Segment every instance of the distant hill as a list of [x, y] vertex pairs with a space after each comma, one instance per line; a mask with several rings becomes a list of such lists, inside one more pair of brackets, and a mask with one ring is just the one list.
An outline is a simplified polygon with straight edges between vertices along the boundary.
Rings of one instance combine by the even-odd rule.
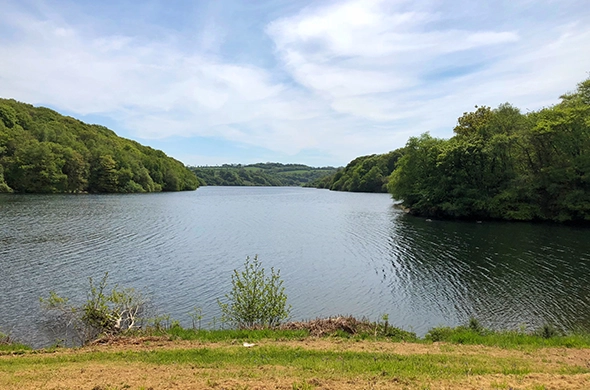
[[102, 126], [87, 124], [71, 117], [64, 116], [48, 108], [38, 107], [8, 99], [0, 99], [0, 192], [37, 193], [125, 193], [192, 190], [197, 188], [199, 179], [180, 162], [167, 156], [163, 152], [117, 136], [114, 132]]
[[196, 175], [199, 179], [200, 185], [219, 186], [301, 186], [309, 183], [319, 178], [335, 173], [337, 169], [333, 167], [324, 167], [318, 168], [305, 165], [297, 164], [265, 163], [258, 163], [249, 165], [233, 164], [226, 164], [219, 166], [193, 167], [189, 167]]
[[331, 175], [319, 178], [308, 184], [309, 187], [324, 188], [337, 191], [364, 192], [387, 192], [387, 185], [390, 175], [396, 167], [396, 163], [403, 154], [403, 150], [399, 149], [385, 154], [376, 154], [358, 157], [353, 160], [344, 168], [339, 170]]

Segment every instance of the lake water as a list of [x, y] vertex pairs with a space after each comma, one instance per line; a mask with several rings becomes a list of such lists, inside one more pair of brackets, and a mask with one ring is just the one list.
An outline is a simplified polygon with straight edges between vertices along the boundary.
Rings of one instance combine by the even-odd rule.
[[194, 192], [122, 195], [0, 195], [0, 329], [36, 346], [51, 344], [52, 336], [42, 321], [39, 298], [52, 290], [81, 303], [86, 297], [89, 276], [99, 280], [108, 270], [110, 282], [142, 291], [162, 314], [169, 314], [186, 326], [192, 325], [188, 313], [194, 306], [202, 307], [204, 327], [221, 314], [216, 301], [230, 290], [232, 269], [240, 268], [247, 256], [258, 255], [264, 266], [280, 269], [295, 320], [346, 314], [378, 320], [386, 313], [393, 324], [422, 335], [434, 326], [463, 324], [473, 315], [486, 326], [497, 328], [537, 327], [547, 322], [568, 330], [590, 330], [590, 229], [523, 223], [429, 221], [407, 215], [395, 208], [389, 195], [332, 192], [325, 190], [283, 187], [203, 187]]

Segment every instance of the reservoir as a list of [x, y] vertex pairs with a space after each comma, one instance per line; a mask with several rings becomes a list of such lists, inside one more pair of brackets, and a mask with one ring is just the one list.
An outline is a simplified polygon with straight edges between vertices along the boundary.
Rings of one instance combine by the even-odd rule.
[[387, 313], [391, 324], [423, 335], [433, 327], [462, 325], [475, 316], [484, 326], [499, 329], [532, 329], [548, 323], [566, 331], [590, 330], [590, 232], [588, 228], [532, 223], [430, 221], [402, 213], [388, 194], [364, 194], [291, 187], [203, 187], [193, 192], [116, 195], [0, 195], [0, 330], [36, 347], [52, 344], [57, 336], [48, 329], [39, 300], [53, 291], [78, 303], [85, 301], [89, 276], [97, 281], [108, 271], [110, 283], [141, 290], [158, 314], [167, 314], [187, 327], [192, 325], [189, 312], [198, 306], [203, 312], [202, 327], [219, 326], [220, 311], [217, 303], [231, 288], [232, 270], [241, 268], [247, 256], [258, 256], [264, 267], [280, 270], [294, 321], [346, 314], [377, 320]]

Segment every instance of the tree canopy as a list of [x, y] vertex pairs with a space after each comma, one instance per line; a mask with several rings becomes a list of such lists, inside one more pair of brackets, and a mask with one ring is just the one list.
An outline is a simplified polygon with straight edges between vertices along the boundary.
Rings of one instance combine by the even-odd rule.
[[358, 157], [349, 163], [346, 167], [331, 175], [317, 179], [308, 185], [319, 188], [325, 188], [337, 191], [364, 192], [387, 192], [387, 184], [391, 173], [394, 169], [398, 160], [403, 155], [403, 150], [399, 149], [385, 154], [376, 154]]
[[409, 139], [395, 171], [390, 176], [388, 188], [394, 198], [403, 200], [403, 204], [416, 214], [435, 217], [522, 220], [539, 220], [583, 222], [590, 222], [590, 78], [580, 83], [575, 91], [561, 96], [561, 102], [553, 106], [525, 114], [509, 104], [504, 104], [494, 109], [476, 106], [475, 111], [466, 113], [459, 119], [452, 138], [446, 140], [434, 138], [427, 134]]
[[167, 156], [161, 151], [144, 146], [134, 141], [119, 137], [112, 131], [103, 126], [87, 124], [44, 107], [38, 107], [8, 99], [0, 99], [0, 192], [41, 193], [75, 193], [82, 192], [105, 193], [124, 193], [193, 190], [198, 187], [197, 177], [180, 162]]

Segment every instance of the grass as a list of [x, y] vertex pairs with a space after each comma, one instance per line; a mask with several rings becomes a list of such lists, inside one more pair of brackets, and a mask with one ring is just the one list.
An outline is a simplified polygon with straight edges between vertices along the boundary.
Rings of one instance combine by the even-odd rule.
[[10, 352], [29, 351], [33, 349], [29, 346], [19, 343], [10, 343], [8, 344], [0, 344], [0, 352]]
[[[17, 371], [25, 368], [45, 366], [49, 367], [62, 366], [74, 363], [111, 363], [118, 362], [127, 364], [138, 363], [154, 365], [180, 365], [187, 364], [200, 368], [228, 369], [232, 367], [251, 369], [262, 366], [287, 367], [297, 376], [308, 376], [304, 373], [322, 376], [337, 377], [379, 376], [383, 377], [394, 376], [401, 378], [450, 378], [467, 375], [486, 375], [490, 374], [521, 375], [531, 372], [531, 365], [524, 360], [513, 358], [493, 358], [482, 356], [468, 358], [443, 354], [401, 355], [393, 353], [385, 353], [342, 351], [322, 351], [272, 345], [258, 348], [247, 349], [240, 346], [230, 346], [226, 348], [209, 348], [133, 351], [107, 352], [90, 352], [71, 354], [47, 355], [32, 355], [25, 359], [0, 360], [0, 371]], [[590, 369], [586, 369], [579, 373], [588, 373]]]
[[250, 330], [246, 329], [232, 330], [206, 330], [186, 329], [179, 326], [172, 327], [164, 333], [180, 340], [197, 340], [207, 342], [217, 342], [238, 340], [241, 341], [248, 341], [273, 340], [278, 341], [303, 339], [309, 337], [309, 332], [306, 330], [280, 330], [262, 329]]
[[496, 331], [487, 329], [473, 329], [467, 326], [460, 326], [455, 328], [445, 327], [440, 327], [432, 329], [428, 332], [424, 339], [425, 341], [440, 342], [445, 342], [455, 344], [478, 345], [492, 346], [504, 348], [521, 348], [524, 346], [536, 348], [553, 347], [580, 348], [590, 348], [590, 334], [577, 334], [573, 333], [564, 335], [556, 334], [547, 335], [542, 329], [532, 333], [528, 333], [519, 331], [505, 330]]
[[15, 341], [8, 335], [0, 332], [0, 353], [7, 352], [17, 352], [31, 350], [31, 347], [21, 343]]
[[[531, 333], [511, 330], [492, 330], [481, 327], [473, 318], [468, 325], [455, 327], [439, 327], [431, 329], [422, 339], [414, 333], [379, 322], [371, 322], [366, 319], [359, 320], [349, 316], [313, 320], [302, 322], [295, 322], [284, 325], [282, 329], [218, 329], [214, 330], [183, 328], [177, 325], [164, 330], [147, 330], [129, 333], [130, 336], [164, 336], [179, 340], [191, 340], [212, 343], [242, 341], [254, 342], [262, 340], [275, 341], [302, 340], [313, 336], [340, 339], [398, 342], [426, 343], [441, 342], [450, 344], [479, 345], [509, 349], [561, 347], [570, 348], [590, 348], [590, 333], [581, 333], [561, 334], [547, 325]], [[29, 346], [14, 341], [0, 334], [0, 352], [11, 352], [32, 350]]]

